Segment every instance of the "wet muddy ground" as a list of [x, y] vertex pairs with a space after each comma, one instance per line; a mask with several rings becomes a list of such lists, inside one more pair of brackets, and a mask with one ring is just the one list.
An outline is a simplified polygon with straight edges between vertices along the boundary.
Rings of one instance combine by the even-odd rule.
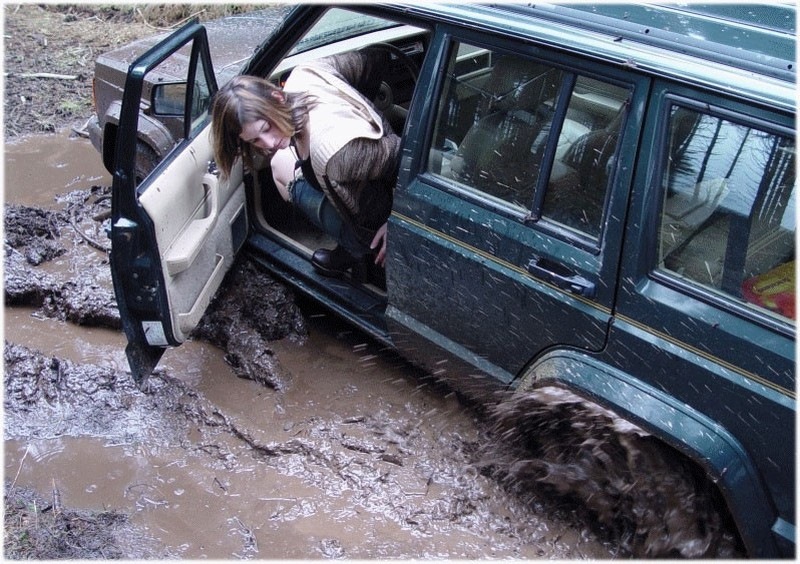
[[[612, 541], [597, 537], [588, 519], [573, 507], [521, 498], [485, 471], [481, 453], [487, 442], [486, 420], [454, 394], [312, 304], [295, 302], [290, 291], [242, 260], [197, 339], [165, 354], [161, 367], [141, 391], [129, 375], [111, 287], [102, 217], [110, 183], [88, 141], [63, 134], [27, 138], [5, 146], [5, 479], [29, 522], [51, 518], [62, 534], [61, 548], [46, 547], [45, 557], [328, 558], [606, 558], [625, 553]], [[89, 521], [100, 525], [93, 534], [67, 535]], [[249, 311], [263, 311], [262, 318], [239, 315], [244, 294]]]
[[[29, 137], [6, 145], [4, 414], [6, 495], [13, 527], [5, 542], [40, 543], [28, 556], [47, 558], [166, 557], [195, 558], [600, 558], [640, 556], [736, 556], [742, 553], [716, 509], [719, 501], [685, 465], [637, 429], [556, 390], [546, 390], [480, 405], [472, 404], [313, 304], [296, 299], [292, 292], [245, 258], [238, 261], [191, 342], [167, 352], [156, 374], [140, 390], [129, 373], [109, 274], [105, 230], [109, 182], [87, 140], [64, 135]], [[30, 524], [51, 519], [47, 535]]]

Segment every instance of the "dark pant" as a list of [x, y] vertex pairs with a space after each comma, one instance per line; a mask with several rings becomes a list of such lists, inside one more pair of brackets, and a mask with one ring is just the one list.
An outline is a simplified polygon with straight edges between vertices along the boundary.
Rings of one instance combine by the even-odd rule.
[[354, 257], [359, 259], [372, 251], [369, 246], [361, 242], [356, 235], [352, 227], [343, 219], [334, 206], [323, 193], [315, 188], [304, 178], [299, 178], [292, 185], [289, 190], [292, 203], [299, 210], [313, 223], [324, 232], [333, 238]]

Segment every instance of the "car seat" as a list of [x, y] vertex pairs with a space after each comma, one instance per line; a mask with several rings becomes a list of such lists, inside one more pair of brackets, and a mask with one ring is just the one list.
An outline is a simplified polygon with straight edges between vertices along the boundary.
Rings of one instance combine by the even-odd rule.
[[623, 108], [606, 127], [585, 133], [575, 141], [565, 153], [561, 161], [556, 161], [550, 179], [544, 205], [544, 215], [561, 223], [594, 236], [599, 236], [602, 216], [610, 173], [613, 168], [613, 160], [625, 112]]
[[454, 179], [502, 199], [526, 206], [530, 204], [550, 126], [554, 102], [560, 83], [560, 71], [534, 61], [505, 55], [497, 61], [488, 78], [484, 101], [476, 114], [477, 120], [468, 131], [458, 148], [451, 163], [451, 175]]

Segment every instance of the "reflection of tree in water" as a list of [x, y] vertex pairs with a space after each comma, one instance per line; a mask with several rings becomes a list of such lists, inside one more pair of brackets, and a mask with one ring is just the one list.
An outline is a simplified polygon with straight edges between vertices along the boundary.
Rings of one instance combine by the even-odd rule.
[[674, 106], [670, 124], [668, 185], [673, 191], [684, 187], [689, 191], [696, 191], [698, 186], [706, 179], [724, 179], [732, 182], [731, 204], [735, 203], [733, 211], [766, 222], [770, 225], [779, 225], [789, 202], [794, 187], [795, 156], [794, 141], [786, 137], [755, 129], [713, 116], [682, 107]]
[[[697, 246], [696, 250], [677, 263], [675, 268], [705, 261], [712, 285], [731, 295], [742, 297], [742, 285], [748, 279], [793, 259], [794, 203], [795, 146], [793, 138], [675, 105], [672, 110], [669, 135], [669, 165], [664, 178], [669, 198], [679, 195], [698, 210], [706, 209], [703, 222], [688, 226], [692, 232], [680, 247]], [[710, 256], [696, 251], [709, 243], [719, 243], [721, 269], [717, 278], [708, 268]], [[699, 237], [696, 245], [692, 240], [715, 224], [717, 236]], [[698, 280], [697, 271], [689, 277]], [[694, 213], [688, 208], [684, 209], [685, 214]]]
[[765, 171], [753, 207], [757, 214], [756, 218], [772, 227], [776, 227], [782, 223], [783, 217], [794, 190], [795, 178], [795, 148], [794, 141], [786, 137], [764, 135], [764, 142], [770, 144], [767, 162], [764, 168]]

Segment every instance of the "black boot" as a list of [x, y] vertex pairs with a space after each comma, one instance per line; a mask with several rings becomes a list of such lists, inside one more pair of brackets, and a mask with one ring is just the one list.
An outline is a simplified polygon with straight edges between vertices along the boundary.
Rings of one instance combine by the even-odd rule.
[[323, 275], [331, 277], [340, 278], [344, 276], [348, 270], [360, 262], [339, 245], [332, 250], [326, 249], [319, 249], [313, 253], [311, 261], [314, 268]]

